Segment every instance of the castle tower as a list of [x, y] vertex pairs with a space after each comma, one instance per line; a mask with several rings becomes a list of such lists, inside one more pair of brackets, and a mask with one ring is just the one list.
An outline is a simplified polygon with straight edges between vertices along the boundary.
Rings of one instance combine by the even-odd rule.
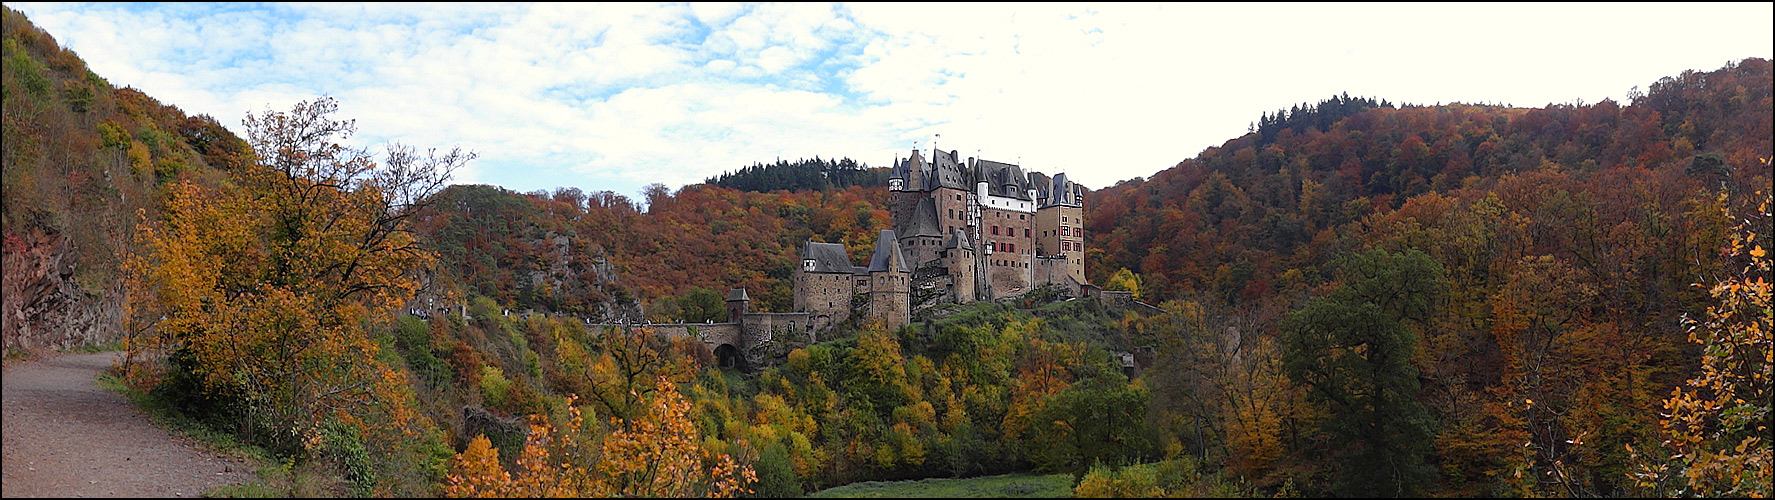
[[908, 266], [916, 272], [920, 268], [928, 265], [936, 260], [943, 244], [944, 234], [936, 209], [934, 197], [926, 196], [917, 200], [911, 216], [906, 218], [896, 218], [894, 228], [900, 247], [908, 259]]
[[894, 329], [910, 323], [911, 310], [910, 295], [912, 272], [899, 246], [893, 230], [881, 230], [868, 268], [866, 285], [860, 289], [867, 297], [869, 317], [885, 319], [887, 328]]
[[978, 159], [976, 163], [975, 203], [979, 211], [977, 244], [985, 283], [984, 294], [987, 298], [996, 298], [1026, 293], [1031, 287], [1035, 261], [1034, 228], [1036, 209], [1034, 196], [1029, 179], [1018, 165]]
[[891, 217], [897, 224], [912, 217], [919, 200], [927, 196], [925, 184], [928, 166], [916, 148], [909, 157], [896, 163], [890, 172], [888, 206]]
[[728, 321], [735, 323], [742, 323], [744, 315], [749, 312], [749, 297], [744, 287], [732, 288], [729, 294], [725, 300], [728, 314]]
[[1069, 180], [1065, 173], [1054, 175], [1050, 182], [1044, 183], [1038, 178], [1037, 187], [1040, 194], [1040, 204], [1036, 216], [1036, 250], [1038, 255], [1064, 258], [1064, 274], [1071, 277], [1079, 284], [1086, 284], [1084, 262], [1084, 227], [1082, 203], [1082, 188]]
[[974, 248], [967, 233], [964, 229], [957, 228], [951, 232], [939, 254], [939, 264], [951, 278], [949, 284], [952, 298], [959, 303], [969, 303], [976, 299], [976, 284], [975, 271], [977, 262]]
[[864, 270], [857, 268], [850, 263], [847, 251], [842, 244], [807, 241], [804, 248], [803, 259], [793, 278], [793, 306], [795, 311], [807, 313], [809, 324], [813, 330], [820, 331], [847, 320], [851, 312], [851, 301], [853, 294], [858, 293], [859, 274], [867, 274]]

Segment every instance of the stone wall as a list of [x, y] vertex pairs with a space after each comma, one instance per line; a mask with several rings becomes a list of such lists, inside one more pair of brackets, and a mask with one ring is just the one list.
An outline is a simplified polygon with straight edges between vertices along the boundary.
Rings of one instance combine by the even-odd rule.
[[956, 229], [967, 229], [967, 219], [968, 207], [971, 202], [972, 193], [958, 189], [940, 187], [928, 194], [934, 198], [938, 225], [941, 229], [945, 238]]
[[1072, 296], [1078, 297], [1084, 294], [1076, 279], [1069, 279], [1070, 274], [1069, 257], [1064, 255], [1056, 256], [1039, 256], [1033, 259], [1034, 263], [1032, 274], [1033, 286], [1040, 286], [1050, 284], [1064, 286]]
[[738, 323], [657, 323], [635, 324], [590, 324], [586, 326], [596, 332], [606, 327], [627, 328], [651, 328], [655, 333], [669, 337], [689, 337], [693, 328], [696, 332], [696, 337], [713, 347], [723, 344], [733, 345], [737, 348], [744, 348], [742, 332]]
[[847, 273], [810, 273], [797, 269], [794, 279], [794, 307], [797, 311], [807, 313], [817, 329], [823, 329], [848, 320], [850, 313], [850, 304], [852, 296], [858, 292], [854, 275]]
[[887, 328], [894, 329], [910, 323], [911, 304], [910, 299], [911, 277], [910, 273], [895, 271], [871, 272], [868, 296], [868, 313], [871, 318], [880, 318], [885, 320]]
[[752, 313], [745, 315], [741, 324], [744, 344], [733, 344], [746, 354], [748, 363], [754, 366], [763, 366], [776, 356], [787, 352], [787, 347], [809, 344], [815, 340], [815, 332], [811, 331], [808, 314], [804, 312], [791, 313]]
[[992, 298], [999, 298], [1028, 292], [1031, 260], [1035, 251], [1033, 232], [1035, 214], [1008, 210], [981, 208], [981, 242], [976, 248], [983, 252], [990, 251], [986, 259], [987, 279]]

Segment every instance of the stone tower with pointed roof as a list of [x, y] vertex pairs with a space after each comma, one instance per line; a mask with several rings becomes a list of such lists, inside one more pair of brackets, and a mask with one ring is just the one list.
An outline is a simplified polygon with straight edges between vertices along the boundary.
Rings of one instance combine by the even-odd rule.
[[869, 317], [883, 319], [890, 329], [909, 324], [911, 315], [910, 291], [912, 284], [912, 272], [898, 242], [895, 232], [891, 230], [881, 230], [868, 270], [868, 284], [863, 287], [868, 306], [867, 313]]
[[794, 309], [809, 315], [807, 320], [815, 332], [825, 331], [857, 314], [884, 320], [890, 329], [910, 323], [910, 293], [912, 270], [892, 230], [884, 230], [879, 234], [875, 249], [866, 267], [852, 265], [844, 245], [835, 243], [805, 242], [802, 262], [793, 279]]

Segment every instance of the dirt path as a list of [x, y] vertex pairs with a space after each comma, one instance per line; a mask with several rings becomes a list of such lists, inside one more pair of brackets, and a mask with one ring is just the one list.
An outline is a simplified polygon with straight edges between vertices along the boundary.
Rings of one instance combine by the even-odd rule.
[[0, 468], [0, 497], [195, 497], [215, 487], [249, 481], [254, 475], [241, 460], [208, 452], [204, 445], [156, 426], [123, 397], [98, 387], [94, 379], [120, 353], [108, 352], [88, 354], [69, 354], [4, 367], [3, 380], [3, 459]]

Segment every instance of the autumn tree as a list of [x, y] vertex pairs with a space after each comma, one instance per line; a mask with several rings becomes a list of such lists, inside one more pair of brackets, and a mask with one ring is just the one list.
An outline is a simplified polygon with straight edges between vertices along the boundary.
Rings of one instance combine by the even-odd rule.
[[584, 417], [568, 398], [569, 417], [565, 429], [559, 430], [540, 417], [534, 417], [524, 450], [516, 463], [515, 474], [501, 467], [497, 451], [483, 435], [475, 438], [464, 452], [456, 456], [443, 493], [451, 497], [687, 497], [692, 496], [731, 497], [750, 492], [748, 485], [758, 480], [752, 468], [738, 464], [731, 456], [704, 448], [702, 437], [691, 417], [691, 402], [679, 392], [675, 383], [658, 376], [644, 410], [625, 423], [611, 422], [616, 427], [597, 444], [586, 440]]
[[645, 400], [657, 387], [651, 382], [658, 377], [664, 377], [677, 381], [689, 381], [698, 371], [696, 349], [707, 350], [693, 339], [672, 340], [649, 328], [617, 327], [611, 326], [603, 329], [594, 339], [600, 352], [592, 356], [591, 362], [582, 376], [591, 390], [590, 398], [601, 405], [607, 413], [618, 419], [624, 429], [630, 429], [631, 418], [639, 412]]
[[1419, 373], [1413, 363], [1420, 335], [1413, 327], [1434, 314], [1437, 301], [1450, 286], [1439, 264], [1417, 249], [1398, 254], [1375, 250], [1347, 257], [1342, 264], [1342, 284], [1327, 296], [1313, 298], [1301, 309], [1291, 314], [1285, 325], [1284, 366], [1291, 381], [1308, 389], [1308, 399], [1328, 407], [1330, 416], [1322, 423], [1335, 459], [1343, 459], [1338, 493], [1359, 496], [1409, 496], [1419, 494], [1434, 478], [1435, 471], [1424, 463], [1432, 436], [1430, 416], [1417, 399]]
[[[1689, 341], [1702, 345], [1701, 373], [1675, 389], [1663, 403], [1663, 446], [1647, 451], [1633, 477], [1641, 487], [1663, 495], [1706, 497], [1769, 496], [1775, 474], [1775, 459], [1771, 459], [1771, 398], [1775, 396], [1775, 326], [1771, 310], [1771, 260], [1759, 238], [1766, 240], [1770, 230], [1771, 208], [1775, 203], [1770, 191], [1758, 190], [1761, 199], [1756, 209], [1742, 221], [1725, 245], [1724, 253], [1735, 261], [1749, 261], [1708, 288], [1716, 303], [1708, 307], [1705, 319], [1683, 318], [1689, 329]], [[1763, 167], [1767, 173], [1770, 160], [1763, 159]]]
[[1140, 276], [1126, 268], [1122, 268], [1114, 274], [1104, 286], [1104, 290], [1110, 290], [1127, 291], [1131, 292], [1136, 301], [1145, 297], [1142, 291], [1142, 281]]
[[328, 421], [404, 425], [412, 412], [403, 397], [405, 378], [377, 359], [378, 344], [364, 331], [367, 324], [387, 319], [389, 312], [411, 296], [417, 286], [409, 273], [429, 264], [431, 257], [409, 234], [409, 216], [461, 166], [476, 155], [458, 150], [421, 156], [409, 147], [390, 145], [386, 160], [379, 165], [368, 152], [339, 144], [356, 130], [353, 122], [332, 120], [338, 103], [327, 97], [298, 104], [288, 113], [270, 111], [244, 120], [256, 161], [234, 173], [234, 184], [212, 189], [185, 182], [170, 186], [164, 221], [142, 221], [138, 230], [147, 252], [131, 264], [149, 297], [157, 297], [165, 318], [152, 326], [158, 341], [132, 344], [131, 349], [167, 349], [174, 391], [217, 406], [211, 409], [236, 418], [247, 436], [280, 451], [313, 450], [324, 442], [323, 429]]
[[1095, 376], [1085, 379], [1051, 396], [1036, 414], [1029, 431], [1030, 457], [1041, 469], [1053, 471], [1080, 471], [1094, 463], [1124, 464], [1153, 457], [1152, 428], [1145, 418], [1151, 395], [1141, 383], [1130, 384], [1124, 376], [1113, 371], [1102, 370]]

